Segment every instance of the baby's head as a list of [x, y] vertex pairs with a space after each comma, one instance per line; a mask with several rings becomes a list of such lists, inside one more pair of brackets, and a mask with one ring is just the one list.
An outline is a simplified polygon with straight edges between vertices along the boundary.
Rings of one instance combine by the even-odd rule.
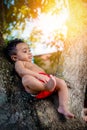
[[[29, 48], [27, 44], [26, 43], [25, 44], [23, 40], [19, 39], [15, 39], [10, 41], [7, 43], [7, 46], [5, 50], [5, 54], [8, 59], [11, 63], [15, 62], [17, 58], [17, 56], [23, 57], [25, 55], [25, 53], [29, 53], [27, 51], [29, 51]], [[23, 52], [24, 54], [22, 54]], [[26, 50], [26, 49], [27, 49], [28, 50]]]
[[16, 39], [12, 40], [8, 42], [6, 47], [5, 50], [5, 54], [8, 60], [12, 63], [15, 61], [12, 59], [13, 54], [14, 55], [16, 55], [16, 46], [19, 44], [24, 43], [24, 41], [20, 39]]

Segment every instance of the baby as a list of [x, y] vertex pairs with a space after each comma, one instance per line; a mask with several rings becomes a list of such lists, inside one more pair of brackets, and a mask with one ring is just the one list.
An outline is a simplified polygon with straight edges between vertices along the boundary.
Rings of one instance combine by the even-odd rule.
[[10, 41], [7, 46], [6, 49], [6, 55], [7, 55], [9, 60], [14, 63], [15, 69], [15, 70], [21, 78], [22, 79], [22, 83], [26, 91], [33, 96], [38, 99], [46, 98], [46, 97], [51, 95], [54, 91], [57, 91], [59, 98], [59, 107], [57, 108], [58, 112], [62, 114], [66, 117], [73, 118], [74, 116], [68, 109], [68, 105], [67, 107], [68, 101], [68, 89], [66, 84], [64, 80], [61, 79], [56, 77], [56, 76], [46, 74], [46, 73], [43, 69], [36, 65], [37, 64], [32, 63], [32, 55], [30, 51], [29, 45], [20, 39], [15, 39], [11, 41]]

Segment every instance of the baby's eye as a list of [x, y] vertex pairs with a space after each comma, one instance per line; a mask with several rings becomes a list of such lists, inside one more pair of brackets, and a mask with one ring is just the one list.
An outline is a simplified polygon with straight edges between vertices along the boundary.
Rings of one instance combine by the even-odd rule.
[[24, 50], [23, 53], [27, 53], [27, 50]]

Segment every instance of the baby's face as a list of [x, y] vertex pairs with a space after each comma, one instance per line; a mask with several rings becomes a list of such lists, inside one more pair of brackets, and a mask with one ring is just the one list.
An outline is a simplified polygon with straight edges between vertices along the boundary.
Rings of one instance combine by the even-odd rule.
[[16, 48], [16, 56], [17, 60], [24, 61], [26, 61], [31, 62], [32, 60], [32, 55], [29, 48], [28, 44], [24, 43], [21, 43], [17, 45]]

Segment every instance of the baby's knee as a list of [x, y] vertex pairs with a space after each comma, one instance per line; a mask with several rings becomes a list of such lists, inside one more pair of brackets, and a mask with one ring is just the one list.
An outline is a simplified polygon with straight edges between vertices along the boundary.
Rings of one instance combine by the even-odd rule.
[[26, 80], [30, 79], [31, 76], [27, 75], [24, 75], [22, 78], [22, 80]]
[[63, 79], [59, 79], [59, 82], [63, 84], [66, 84], [64, 80]]
[[61, 79], [60, 78], [60, 82], [63, 84], [66, 84], [65, 80]]
[[66, 83], [63, 79], [59, 79], [58, 77], [57, 81], [57, 85], [62, 87], [63, 86], [67, 87]]
[[31, 81], [31, 76], [30, 75], [26, 75], [22, 77], [22, 83], [25, 84], [30, 81]]

